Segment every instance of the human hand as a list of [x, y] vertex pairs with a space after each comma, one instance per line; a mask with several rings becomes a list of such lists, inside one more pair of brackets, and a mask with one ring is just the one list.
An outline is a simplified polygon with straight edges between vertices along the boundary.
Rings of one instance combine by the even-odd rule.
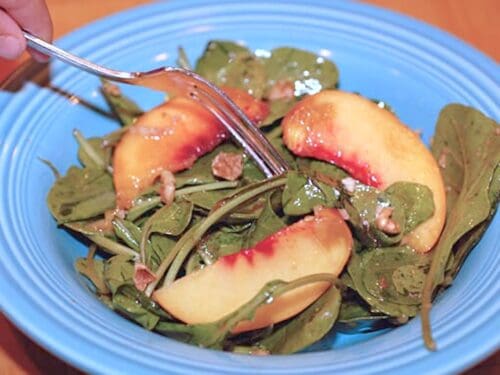
[[[48, 10], [44, 0], [0, 0], [0, 57], [11, 60], [18, 58], [26, 48], [26, 41], [22, 34], [21, 28], [22, 28], [39, 37], [47, 41], [52, 41], [52, 24]], [[38, 61], [45, 61], [46, 57], [39, 53], [33, 51], [32, 54]]]

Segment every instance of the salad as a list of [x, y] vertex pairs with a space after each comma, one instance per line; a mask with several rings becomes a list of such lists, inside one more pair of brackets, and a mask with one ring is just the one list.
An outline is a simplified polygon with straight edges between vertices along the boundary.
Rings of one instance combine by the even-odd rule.
[[424, 342], [429, 349], [435, 349], [428, 317], [433, 298], [451, 284], [462, 264], [487, 227], [497, 207], [500, 196], [500, 126], [475, 109], [452, 103], [441, 110], [430, 150], [425, 147], [418, 134], [404, 125], [386, 102], [339, 90], [339, 73], [334, 63], [307, 51], [284, 47], [255, 53], [232, 41], [211, 41], [193, 68], [180, 48], [178, 65], [191, 69], [220, 86], [261, 130], [292, 167], [288, 173], [267, 180], [251, 159], [235, 144], [215, 117], [194, 100], [175, 97], [146, 112], [109, 82], [102, 82], [102, 92], [119, 123], [116, 131], [98, 138], [86, 138], [75, 129], [80, 165], [70, 167], [64, 176], [53, 168], [56, 180], [47, 197], [48, 207], [60, 226], [80, 236], [89, 247], [87, 256], [76, 260], [76, 269], [89, 280], [89, 287], [104, 304], [148, 330], [198, 346], [254, 355], [295, 353], [309, 346], [333, 330], [358, 333], [397, 326], [421, 313]]

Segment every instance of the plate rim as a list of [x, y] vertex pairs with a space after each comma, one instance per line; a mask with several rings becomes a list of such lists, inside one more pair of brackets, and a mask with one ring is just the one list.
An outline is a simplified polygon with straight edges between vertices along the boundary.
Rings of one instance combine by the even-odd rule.
[[[429, 28], [441, 38], [447, 39], [452, 38], [455, 44], [458, 43], [459, 48], [464, 48], [468, 49], [467, 53], [472, 53], [474, 57], [483, 62], [482, 67], [488, 70], [497, 66], [490, 57], [449, 33], [426, 23], [400, 13], [388, 10], [369, 4], [352, 3], [348, 6], [360, 7], [370, 13], [370, 11], [381, 12], [376, 16], [384, 16], [392, 19], [395, 15], [399, 22], [406, 24], [408, 22], [413, 23], [416, 28], [423, 28], [426, 33], [430, 32]], [[84, 30], [91, 30], [97, 25], [105, 24], [111, 18], [119, 18], [127, 14], [135, 12], [139, 9], [149, 9], [160, 5], [160, 3], [153, 3], [131, 8], [93, 22], [75, 30], [58, 40], [58, 43], [69, 43], [76, 34], [80, 33]], [[34, 69], [35, 74], [41, 72], [36, 69], [39, 64], [28, 61], [15, 70], [15, 74], [8, 77], [0, 84], [0, 89], [8, 89], [14, 85], [17, 78], [23, 79], [22, 75]], [[446, 371], [462, 370], [487, 356], [497, 349], [494, 345], [489, 351], [483, 351], [481, 355], [461, 361], [467, 367], [449, 366]], [[42, 337], [35, 338], [31, 332], [26, 332], [23, 328], [23, 324], [19, 320], [12, 316], [4, 309], [3, 314], [26, 334], [42, 346], [48, 348]], [[49, 350], [63, 360], [76, 364], [77, 362], [74, 357], [67, 356], [57, 348], [52, 347]], [[206, 0], [202, 0], [197, 3], [208, 4], [228, 2], [234, 2], [229, 0], [218, 1]], [[94, 371], [110, 370], [104, 367], [87, 368], [80, 363], [78, 367]], [[335, 7], [342, 5], [336, 3], [332, 4], [327, 1], [317, 0], [314, 2], [321, 5], [329, 5]], [[169, 4], [180, 4], [182, 1], [173, 1]], [[300, 1], [291, 1], [294, 3], [300, 3]], [[41, 66], [42, 72], [45, 67]], [[462, 358], [467, 358], [465, 354]], [[287, 1], [279, 1], [284, 3]]]

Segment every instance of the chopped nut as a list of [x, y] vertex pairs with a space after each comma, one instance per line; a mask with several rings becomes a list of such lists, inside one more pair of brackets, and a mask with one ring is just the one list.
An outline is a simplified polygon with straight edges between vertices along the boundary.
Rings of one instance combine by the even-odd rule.
[[156, 275], [145, 265], [141, 263], [135, 263], [134, 268], [134, 274], [133, 278], [134, 284], [139, 291], [144, 291], [148, 285], [150, 283], [156, 280]]
[[103, 91], [108, 94], [114, 96], [119, 96], [121, 95], [121, 91], [119, 87], [116, 85], [109, 82], [105, 82], [102, 87]]
[[294, 97], [295, 87], [294, 83], [290, 81], [277, 81], [272, 87], [269, 93], [268, 98], [270, 100], [286, 99], [290, 99]]
[[242, 174], [243, 170], [243, 158], [242, 154], [234, 153], [220, 152], [214, 159], [212, 163], [212, 172], [214, 176], [222, 178], [226, 180], [233, 181], [237, 180]]
[[169, 170], [165, 170], [161, 172], [160, 177], [161, 186], [160, 187], [160, 196], [161, 200], [166, 206], [170, 206], [174, 200], [175, 196], [175, 176]]
[[398, 223], [391, 219], [393, 211], [393, 207], [382, 207], [376, 215], [375, 222], [377, 228], [383, 232], [389, 234], [399, 234], [401, 230]]

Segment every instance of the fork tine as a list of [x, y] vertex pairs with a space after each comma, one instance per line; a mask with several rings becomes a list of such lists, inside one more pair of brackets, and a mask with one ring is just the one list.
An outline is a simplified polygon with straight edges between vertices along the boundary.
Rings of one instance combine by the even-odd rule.
[[234, 121], [228, 120], [227, 116], [223, 110], [212, 102], [211, 97], [206, 95], [202, 92], [195, 93], [193, 92], [190, 96], [199, 102], [217, 118], [223, 124], [233, 137], [244, 149], [257, 164], [266, 177], [270, 178], [277, 174], [275, 170], [270, 168], [266, 162], [267, 155], [263, 159], [259, 150], [254, 144], [250, 144], [247, 136], [241, 132], [241, 128], [236, 125]]
[[198, 90], [193, 96], [220, 119], [228, 128], [232, 130], [232, 134], [236, 133], [235, 138], [240, 144], [261, 168], [270, 169], [271, 173], [269, 177], [284, 173], [284, 168], [280, 167], [280, 162], [275, 157], [262, 143], [260, 140], [256, 141], [253, 134], [249, 133], [248, 129], [243, 124], [241, 120], [237, 118], [228, 110], [227, 106], [221, 104], [212, 96], [202, 90]]
[[236, 128], [242, 135], [246, 143], [250, 144], [254, 152], [262, 156], [275, 174], [281, 174], [290, 168], [288, 164], [271, 144], [261, 131], [252, 123], [239, 107], [238, 108], [222, 90], [208, 86], [205, 82], [201, 81], [193, 90], [201, 100], [208, 100], [214, 106], [219, 109], [230, 122], [236, 124]]

